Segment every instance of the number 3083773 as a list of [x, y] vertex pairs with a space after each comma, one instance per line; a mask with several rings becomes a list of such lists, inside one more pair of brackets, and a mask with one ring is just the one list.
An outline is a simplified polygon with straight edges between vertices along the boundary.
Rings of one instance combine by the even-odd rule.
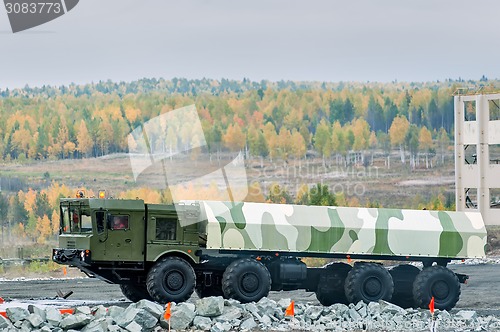
[[26, 14], [47, 13], [47, 14], [51, 13], [60, 14], [62, 9], [61, 7], [61, 3], [56, 3], [34, 2], [27, 2], [25, 3], [4, 3], [8, 14], [14, 13], [17, 14]]

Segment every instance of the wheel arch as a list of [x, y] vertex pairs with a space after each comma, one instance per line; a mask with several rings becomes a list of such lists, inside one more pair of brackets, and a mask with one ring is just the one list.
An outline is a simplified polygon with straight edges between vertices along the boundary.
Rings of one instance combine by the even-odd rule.
[[150, 263], [150, 265], [153, 265], [160, 260], [166, 257], [176, 257], [184, 259], [187, 262], [194, 268], [197, 263], [198, 265], [198, 261], [184, 251], [174, 249], [172, 250], [165, 251], [155, 257]]

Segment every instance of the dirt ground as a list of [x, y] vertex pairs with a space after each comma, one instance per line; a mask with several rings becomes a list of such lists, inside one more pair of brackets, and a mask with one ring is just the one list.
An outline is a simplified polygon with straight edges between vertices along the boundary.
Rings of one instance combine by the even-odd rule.
[[[86, 303], [90, 305], [96, 302], [104, 302], [110, 304], [115, 304], [119, 303], [128, 304], [117, 285], [108, 284], [102, 281], [85, 277], [74, 279], [70, 278], [62, 279], [28, 280], [6, 280], [0, 281], [0, 296], [6, 299], [27, 300], [31, 299], [41, 301], [55, 298], [58, 290], [63, 292], [74, 291], [68, 299], [75, 301], [80, 304]], [[471, 276], [467, 284], [462, 286], [461, 298], [454, 310], [467, 309], [476, 310], [479, 314], [500, 316], [500, 265], [486, 264], [484, 265], [451, 265], [450, 268], [457, 273], [463, 273]], [[298, 302], [308, 302], [319, 305], [314, 293], [298, 290], [300, 291], [271, 292], [270, 298], [276, 300], [283, 298], [290, 298]], [[193, 295], [190, 301], [195, 301], [197, 297]]]

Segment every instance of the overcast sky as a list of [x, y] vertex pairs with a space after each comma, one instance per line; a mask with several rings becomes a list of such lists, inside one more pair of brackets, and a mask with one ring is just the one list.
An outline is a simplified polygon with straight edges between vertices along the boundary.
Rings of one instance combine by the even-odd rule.
[[163, 0], [80, 0], [79, 4], [64, 16], [41, 26], [15, 34], [11, 32], [5, 8], [0, 6], [0, 88], [29, 85], [83, 83], [108, 79], [129, 81], [144, 77], [224, 78], [262, 80], [379, 81], [428, 81], [452, 78], [479, 79], [483, 74], [490, 78], [500, 78], [500, 1], [424, 0], [346, 1], [234, 0], [173, 1]]

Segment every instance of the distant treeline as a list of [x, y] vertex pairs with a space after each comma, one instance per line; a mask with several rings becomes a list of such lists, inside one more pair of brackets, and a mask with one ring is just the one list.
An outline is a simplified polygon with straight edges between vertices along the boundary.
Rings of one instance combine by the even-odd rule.
[[445, 148], [451, 138], [453, 126], [453, 93], [458, 87], [483, 86], [484, 91], [499, 89], [500, 80], [489, 81], [484, 77], [479, 81], [447, 80], [443, 82], [415, 83], [307, 82], [228, 80], [144, 79], [127, 83], [103, 82], [81, 85], [30, 87], [0, 90], [0, 160], [61, 159], [103, 156], [110, 153], [127, 152], [127, 135], [131, 130], [162, 113], [191, 104], [197, 107], [211, 152], [219, 152], [224, 149], [235, 150], [245, 149], [250, 156], [274, 158], [305, 158], [307, 151], [315, 150], [324, 157], [337, 156], [337, 160], [344, 158], [349, 151], [362, 152], [369, 149], [380, 149], [388, 153], [394, 148], [400, 149], [403, 164], [408, 151], [411, 157], [419, 153], [434, 154]]

